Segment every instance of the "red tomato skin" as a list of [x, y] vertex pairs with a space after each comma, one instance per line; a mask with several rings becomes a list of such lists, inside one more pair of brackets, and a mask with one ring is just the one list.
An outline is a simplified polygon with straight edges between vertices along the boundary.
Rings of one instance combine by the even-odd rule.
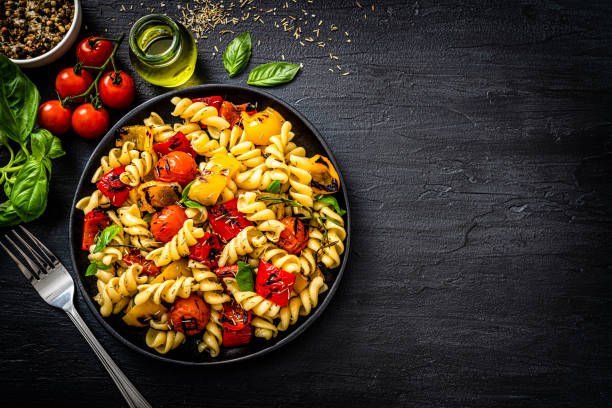
[[[76, 57], [83, 65], [95, 67], [101, 67], [111, 54], [114, 47], [112, 42], [95, 37], [94, 36], [83, 39], [78, 45], [76, 51]], [[90, 41], [95, 41], [94, 47], [91, 46]]]
[[290, 273], [276, 267], [260, 259], [260, 261], [256, 277], [255, 288], [256, 293], [266, 299], [283, 307], [287, 306], [292, 289], [296, 279], [296, 276]]
[[233, 331], [238, 331], [248, 326], [252, 318], [252, 312], [244, 310], [241, 305], [235, 302], [227, 302], [223, 304], [223, 306], [219, 318], [219, 322], [226, 328]]
[[170, 205], [155, 213], [152, 218], [151, 223], [151, 231], [153, 235], [157, 240], [165, 243], [170, 241], [182, 227], [184, 222], [188, 219], [184, 209], [177, 205]]
[[152, 277], [156, 276], [160, 273], [160, 269], [155, 265], [154, 261], [146, 260], [144, 256], [141, 255], [139, 250], [131, 249], [128, 254], [122, 258], [126, 265], [131, 266], [129, 265], [137, 264], [141, 265], [143, 268], [142, 272]]
[[281, 233], [277, 245], [291, 254], [299, 254], [306, 246], [308, 241], [309, 235], [303, 223], [297, 217], [287, 217], [280, 220], [286, 227]]
[[52, 100], [44, 103], [38, 108], [38, 122], [41, 128], [47, 129], [52, 133], [56, 135], [62, 134], [68, 132], [71, 128], [71, 121], [72, 111], [70, 108], [62, 106], [60, 100]]
[[[135, 94], [135, 87], [133, 79], [128, 74], [124, 72], [115, 73], [113, 70], [111, 72], [104, 74], [99, 83], [99, 91], [102, 102], [107, 106], [114, 109], [123, 109], [132, 104]], [[119, 84], [114, 84], [113, 81], [117, 74], [121, 79]]]
[[226, 202], [209, 208], [208, 211], [208, 219], [213, 230], [226, 242], [230, 240], [238, 234], [243, 229], [254, 224], [250, 221], [246, 219], [244, 214], [238, 211], [237, 206], [237, 198]]
[[131, 187], [120, 181], [119, 177], [125, 170], [125, 166], [120, 166], [103, 175], [96, 185], [99, 190], [107, 197], [110, 199], [112, 205], [119, 207], [124, 203], [129, 194]]
[[217, 235], [213, 233], [206, 233], [203, 237], [198, 240], [198, 243], [190, 248], [190, 253], [189, 258], [200, 261], [210, 268], [217, 268], [218, 264], [218, 260], [223, 249], [223, 245]]
[[237, 331], [235, 330], [230, 330], [225, 327], [223, 329], [222, 345], [225, 347], [232, 347], [236, 346], [245, 345], [249, 343], [252, 337], [252, 326], [247, 326], [242, 329]]
[[158, 153], [162, 155], [168, 154], [173, 151], [181, 151], [189, 154], [195, 158], [197, 154], [194, 149], [193, 149], [189, 140], [185, 137], [183, 133], [179, 131], [172, 137], [164, 142], [153, 145], [153, 149]]
[[228, 101], [223, 101], [220, 109], [219, 110], [219, 116], [224, 117], [229, 123], [231, 128], [237, 124], [241, 124], [241, 112], [245, 112], [250, 115], [252, 115], [257, 112], [255, 108], [251, 103], [247, 103], [240, 105], [235, 105]]
[[[93, 81], [92, 75], [87, 70], [81, 70], [80, 75], [77, 75], [72, 67], [61, 69], [55, 80], [55, 87], [61, 99], [65, 98], [69, 96], [75, 96], [81, 94], [86, 91]], [[83, 97], [73, 100], [78, 103], [83, 101]]]
[[105, 134], [109, 127], [110, 120], [108, 112], [104, 107], [98, 110], [96, 110], [91, 103], [81, 104], [73, 113], [71, 121], [73, 128], [78, 135], [86, 139], [95, 139]]
[[[184, 333], [187, 335], [194, 335], [202, 331], [208, 322], [210, 317], [210, 309], [208, 306], [199, 296], [193, 294], [186, 298], [178, 299], [175, 303], [170, 312], [170, 324], [173, 329]], [[190, 322], [186, 322], [186, 320], [190, 320]]]
[[183, 188], [197, 176], [197, 166], [193, 157], [186, 153], [181, 151], [174, 151], [160, 158], [154, 170], [154, 173], [156, 180], [166, 182], [178, 182]]
[[82, 244], [82, 250], [89, 251], [90, 246], [94, 244], [95, 239], [96, 235], [110, 224], [110, 219], [102, 209], [96, 208], [85, 215], [84, 220]]

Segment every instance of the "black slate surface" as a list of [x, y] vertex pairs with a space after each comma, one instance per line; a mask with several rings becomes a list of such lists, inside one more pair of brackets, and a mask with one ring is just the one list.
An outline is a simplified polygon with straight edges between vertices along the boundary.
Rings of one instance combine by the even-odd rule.
[[[278, 6], [277, 14], [299, 16], [301, 8], [340, 28], [328, 47], [302, 47], [263, 13], [264, 24], [248, 21], [235, 28], [236, 32], [250, 30], [256, 45], [249, 68], [282, 57], [305, 66], [294, 82], [270, 91], [295, 106], [319, 129], [334, 152], [347, 180], [354, 217], [351, 259], [340, 288], [325, 314], [295, 342], [263, 358], [225, 367], [183, 368], [152, 361], [130, 350], [102, 330], [79, 296], [76, 306], [112, 356], [154, 406], [581, 406], [609, 406], [612, 372], [610, 211], [612, 198], [610, 149], [612, 30], [610, 1], [399, 1], [369, 3], [313, 1], [288, 2], [291, 13], [272, 1], [263, 3], [262, 10]], [[64, 314], [45, 305], [3, 253], [4, 272], [0, 277], [0, 355], [1, 401], [20, 401], [23, 406], [123, 406], [122, 398], [90, 349]], [[28, 225], [68, 266], [67, 215], [79, 174], [95, 145], [70, 134], [63, 137], [68, 156], [56, 163], [46, 216]], [[117, 35], [148, 10], [137, 2], [84, 2], [84, 33]], [[226, 33], [219, 42], [217, 34], [200, 43], [198, 83], [246, 83], [247, 73], [228, 80], [215, 44], [221, 52], [232, 36]], [[53, 97], [53, 76], [74, 61], [71, 55], [47, 68], [27, 71], [46, 99]], [[164, 91], [137, 78], [138, 103]], [[119, 52], [119, 65], [132, 74], [125, 44]], [[164, 1], [169, 14], [175, 14], [176, 2]], [[347, 30], [352, 43], [340, 39]], [[351, 75], [340, 76], [336, 64]], [[329, 60], [330, 51], [340, 59]]]

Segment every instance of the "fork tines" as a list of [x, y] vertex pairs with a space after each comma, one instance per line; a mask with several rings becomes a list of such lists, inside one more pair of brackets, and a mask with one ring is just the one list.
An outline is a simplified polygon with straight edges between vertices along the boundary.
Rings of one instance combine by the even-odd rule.
[[[8, 246], [12, 247], [12, 251], [0, 241], [2, 247], [16, 264], [26, 278], [30, 281], [41, 279], [43, 274], [45, 274], [57, 265], [59, 261], [48, 248], [47, 248], [33, 235], [25, 228], [20, 225], [20, 228], [28, 239], [30, 243], [15, 230], [11, 230], [12, 235], [21, 243], [21, 247], [7, 234], [4, 235]], [[27, 267], [15, 253], [16, 251], [27, 264]]]

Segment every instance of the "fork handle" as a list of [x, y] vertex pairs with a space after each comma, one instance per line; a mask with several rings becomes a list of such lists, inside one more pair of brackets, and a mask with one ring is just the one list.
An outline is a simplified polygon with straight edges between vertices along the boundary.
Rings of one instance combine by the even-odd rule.
[[133, 408], [151, 408], [151, 406], [115, 363], [95, 337], [74, 307], [74, 305], [65, 310], [72, 321], [89, 344], [104, 366], [119, 389], [129, 406]]

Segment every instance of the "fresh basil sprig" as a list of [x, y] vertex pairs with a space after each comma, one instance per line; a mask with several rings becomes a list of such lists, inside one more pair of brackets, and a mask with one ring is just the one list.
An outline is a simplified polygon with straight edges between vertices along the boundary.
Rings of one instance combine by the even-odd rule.
[[178, 203], [183, 203], [186, 207], [191, 208], [199, 208], [204, 206], [196, 201], [195, 201], [188, 198], [188, 194], [191, 187], [191, 186], [195, 180], [193, 180], [184, 188], [182, 192], [181, 199]]
[[238, 271], [236, 274], [236, 280], [239, 287], [241, 291], [254, 291], [254, 276], [255, 274], [253, 268], [249, 264], [239, 260], [238, 265]]
[[250, 59], [252, 47], [251, 40], [249, 32], [244, 32], [232, 40], [226, 48], [223, 54], [223, 62], [225, 67], [228, 72], [230, 77], [234, 77], [245, 69]]
[[108, 270], [112, 266], [96, 261], [91, 261], [86, 271], [85, 276], [88, 276], [95, 275], [98, 269], [104, 270]]
[[300, 69], [300, 65], [283, 62], [275, 62], [261, 65], [251, 70], [247, 82], [250, 85], [268, 87], [290, 82], [295, 76]]
[[266, 189], [266, 192], [277, 194], [281, 192], [280, 191], [281, 185], [280, 180], [273, 180], [272, 183], [270, 183]]
[[342, 209], [339, 205], [336, 199], [332, 196], [320, 194], [314, 196], [314, 198], [318, 201], [333, 206], [337, 214], [341, 216], [345, 214], [346, 214], [346, 210]]
[[106, 227], [99, 236], [94, 249], [94, 253], [98, 252], [105, 248], [112, 239], [121, 231], [121, 227], [117, 224], [113, 224], [113, 225]]
[[149, 213], [147, 213], [142, 217], [145, 222], [150, 225], [152, 220], [153, 214]]

